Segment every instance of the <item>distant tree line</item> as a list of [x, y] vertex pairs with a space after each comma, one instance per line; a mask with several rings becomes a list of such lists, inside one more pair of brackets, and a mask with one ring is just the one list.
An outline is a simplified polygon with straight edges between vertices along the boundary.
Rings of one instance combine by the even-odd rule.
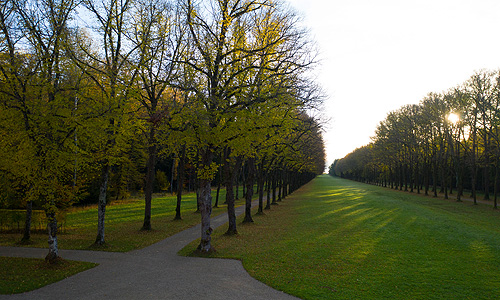
[[419, 104], [406, 105], [390, 113], [378, 126], [372, 143], [357, 149], [345, 157], [334, 162], [329, 169], [329, 174], [365, 182], [374, 183], [400, 190], [436, 195], [440, 192], [448, 199], [452, 193], [459, 202], [464, 196], [470, 197], [477, 203], [477, 193], [481, 192], [486, 200], [493, 198], [493, 204], [496, 209], [499, 191], [500, 167], [500, 71], [483, 70], [477, 72], [462, 84], [441, 94], [429, 93]]
[[111, 197], [119, 198], [142, 189], [145, 195], [144, 231], [151, 229], [151, 200], [153, 191], [164, 190], [177, 191], [178, 203], [176, 218], [180, 218], [181, 196], [186, 186], [197, 190], [202, 223], [200, 251], [210, 251], [211, 186], [224, 184], [228, 192], [229, 233], [236, 233], [233, 186], [243, 178], [246, 185], [247, 213], [245, 220], [252, 221], [249, 212], [254, 184], [259, 186], [260, 212], [264, 207], [264, 186], [267, 186], [267, 204], [285, 195], [324, 170], [324, 150], [319, 120], [313, 114], [321, 105], [323, 94], [309, 74], [316, 63], [314, 46], [294, 13], [279, 1], [212, 0], [208, 1], [174, 0], [82, 0], [45, 0], [39, 1], [0, 0], [0, 183], [0, 205], [5, 206], [26, 206], [25, 240], [29, 240], [33, 205], [44, 208], [48, 219], [49, 248], [48, 261], [58, 258], [56, 211], [80, 201], [98, 202], [98, 212], [96, 244], [105, 244], [105, 208]]

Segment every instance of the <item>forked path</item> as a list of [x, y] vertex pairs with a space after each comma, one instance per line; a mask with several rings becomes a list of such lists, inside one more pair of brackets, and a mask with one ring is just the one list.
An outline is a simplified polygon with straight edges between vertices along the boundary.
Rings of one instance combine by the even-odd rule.
[[[98, 266], [37, 290], [21, 294], [11, 295], [0, 295], [0, 299], [184, 299], [293, 299], [297, 298], [273, 289], [251, 277], [244, 269], [240, 261], [235, 260], [183, 257], [175, 254], [186, 245], [200, 236], [200, 224], [145, 248], [125, 253], [71, 250], [60, 250], [60, 254], [64, 259], [99, 263]], [[0, 256], [38, 257], [42, 258], [47, 254], [47, 249], [6, 247], [0, 247]], [[212, 228], [216, 228], [227, 222], [227, 213], [211, 219]], [[237, 214], [242, 214], [244, 207], [237, 207]]]

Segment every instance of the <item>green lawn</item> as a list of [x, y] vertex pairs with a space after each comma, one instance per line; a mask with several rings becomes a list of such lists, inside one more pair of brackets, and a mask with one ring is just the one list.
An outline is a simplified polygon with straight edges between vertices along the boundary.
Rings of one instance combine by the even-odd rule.
[[[176, 196], [155, 197], [152, 201], [152, 231], [139, 231], [143, 224], [144, 212], [144, 199], [139, 199], [114, 202], [106, 208], [105, 235], [106, 245], [102, 247], [91, 247], [97, 235], [97, 206], [82, 208], [74, 208], [68, 211], [65, 224], [62, 231], [58, 233], [58, 240], [60, 249], [88, 249], [124, 252], [145, 247], [183, 230], [200, 223], [200, 213], [195, 213], [196, 207], [196, 195], [192, 193], [183, 196], [181, 213], [183, 220], [174, 221], [176, 202]], [[0, 246], [18, 246], [23, 234], [0, 233]], [[43, 232], [32, 235], [33, 247], [47, 247], [47, 234]], [[226, 211], [226, 205], [219, 205], [219, 208], [213, 209], [213, 216]], [[225, 190], [221, 189], [219, 204], [225, 201]], [[215, 202], [215, 190], [213, 197]]]
[[[241, 259], [248, 272], [257, 279], [275, 288], [306, 299], [500, 299], [500, 213], [487, 206], [475, 206], [468, 202], [458, 203], [451, 200], [437, 199], [339, 179], [321, 175], [262, 216], [254, 217], [255, 223], [239, 226], [239, 235], [235, 237], [222, 236], [226, 228], [220, 228], [215, 231], [213, 242], [217, 251], [214, 256]], [[183, 249], [182, 254], [189, 254], [195, 243]]]
[[[106, 245], [102, 247], [92, 247], [96, 235], [97, 207], [73, 208], [67, 214], [64, 230], [58, 234], [59, 249], [86, 249], [124, 252], [145, 247], [183, 230], [200, 223], [200, 213], [195, 213], [196, 207], [196, 195], [192, 193], [183, 195], [181, 215], [183, 219], [174, 221], [176, 202], [176, 196], [155, 197], [152, 202], [152, 231], [140, 231], [144, 216], [144, 199], [135, 199], [114, 202], [106, 208]], [[62, 260], [57, 265], [51, 266], [39, 259], [28, 259], [0, 257], [0, 294], [18, 293], [32, 290], [60, 280], [95, 266], [95, 264], [83, 262], [67, 261]], [[0, 246], [18, 246], [22, 234], [1, 233], [0, 238]], [[32, 234], [32, 244], [19, 246], [42, 247], [47, 248], [47, 233], [42, 233]], [[218, 208], [214, 208], [212, 214], [217, 215], [226, 211], [226, 206], [222, 204]], [[225, 190], [221, 189], [219, 203], [223, 203], [225, 198]], [[215, 191], [213, 191], [213, 200], [215, 203]], [[243, 200], [239, 200], [236, 204], [242, 204]]]
[[61, 280], [69, 276], [96, 266], [94, 263], [69, 261], [61, 260], [53, 265], [46, 263], [43, 259], [27, 258], [12, 258], [0, 257], [0, 289], [0, 294], [11, 294], [24, 292], [33, 290], [54, 282]]

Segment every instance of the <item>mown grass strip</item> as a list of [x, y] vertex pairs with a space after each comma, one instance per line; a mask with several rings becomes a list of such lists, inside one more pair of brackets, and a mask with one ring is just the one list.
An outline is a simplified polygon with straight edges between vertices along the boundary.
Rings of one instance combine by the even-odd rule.
[[[58, 233], [59, 245], [60, 249], [85, 249], [123, 252], [143, 248], [199, 223], [201, 214], [195, 213], [196, 207], [196, 193], [183, 195], [182, 207], [182, 220], [174, 220], [176, 203], [176, 196], [155, 197], [152, 201], [152, 231], [139, 231], [143, 224], [144, 212], [144, 199], [135, 199], [114, 202], [106, 208], [105, 236], [106, 245], [98, 247], [92, 246], [97, 233], [97, 207], [74, 208], [67, 212], [65, 226], [62, 231]], [[0, 236], [0, 246], [18, 246], [23, 234], [3, 233]], [[47, 248], [47, 234], [43, 232], [32, 233], [32, 244], [19, 246], [41, 247]], [[214, 208], [212, 215], [217, 215], [226, 211], [226, 206], [221, 204], [218, 208]], [[219, 203], [225, 202], [225, 191], [221, 189]], [[215, 200], [215, 190], [213, 196]], [[241, 204], [241, 199], [237, 204]]]
[[[225, 228], [220, 228], [214, 232], [213, 244], [217, 251], [213, 256], [240, 259], [250, 274], [259, 280], [275, 288], [305, 299], [496, 299], [500, 289], [500, 213], [487, 206], [460, 203], [416, 195], [324, 176], [320, 176], [262, 216], [254, 217], [255, 223], [239, 226], [239, 235], [235, 237], [224, 236]], [[196, 245], [196, 241], [180, 252], [188, 255]]]
[[42, 259], [28, 258], [14, 258], [0, 257], [0, 289], [0, 294], [12, 294], [30, 291], [63, 279], [75, 274], [97, 266], [98, 265], [94, 263], [71, 261], [61, 260], [54, 264], [49, 264]]

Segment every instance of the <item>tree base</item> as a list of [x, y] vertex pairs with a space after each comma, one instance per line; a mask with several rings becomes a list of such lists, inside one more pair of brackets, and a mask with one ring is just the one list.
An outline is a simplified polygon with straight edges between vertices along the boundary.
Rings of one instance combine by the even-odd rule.
[[140, 230], [141, 231], [152, 231], [152, 228], [150, 224], [149, 226], [143, 225]]
[[31, 245], [36, 243], [34, 242], [29, 238], [24, 238], [24, 237], [17, 243], [20, 245]]
[[236, 230], [232, 230], [228, 229], [224, 235], [227, 236], [231, 236], [238, 235], [238, 231]]
[[252, 223], [254, 222], [252, 218], [250, 217], [245, 217], [243, 221], [241, 222], [244, 224], [248, 223]]
[[102, 247], [106, 246], [106, 242], [102, 240], [96, 240], [92, 245], [92, 247]]
[[61, 258], [53, 253], [49, 253], [45, 258], [45, 261], [50, 264], [53, 265], [58, 263], [63, 260]]
[[196, 250], [193, 251], [193, 254], [197, 256], [208, 256], [217, 252], [212, 246], [207, 250], [202, 250], [201, 244], [199, 244]]

